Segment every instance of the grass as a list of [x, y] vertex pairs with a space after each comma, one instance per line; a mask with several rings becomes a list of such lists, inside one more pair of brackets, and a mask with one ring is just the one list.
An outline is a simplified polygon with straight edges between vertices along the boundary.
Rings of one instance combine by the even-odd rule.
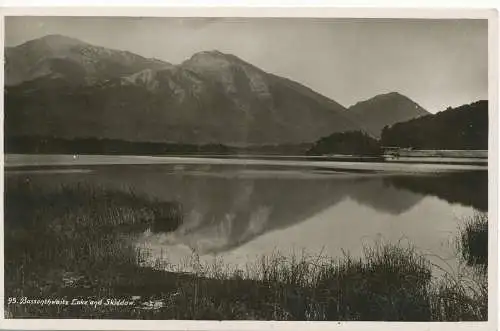
[[470, 266], [477, 265], [487, 266], [488, 260], [488, 218], [486, 213], [477, 213], [473, 216], [468, 218], [465, 223], [461, 232], [461, 250], [464, 258]]
[[[18, 318], [65, 318], [184, 319], [319, 320], [451, 321], [487, 319], [487, 285], [470, 290], [462, 280], [446, 276], [440, 279], [433, 279], [430, 262], [409, 245], [381, 243], [366, 247], [362, 258], [354, 258], [347, 255], [338, 259], [321, 256], [271, 254], [247, 265], [244, 270], [232, 268], [220, 260], [203, 264], [196, 252], [185, 266], [176, 266], [170, 271], [163, 270], [161, 261], [157, 261], [156, 268], [140, 266], [145, 257], [143, 251], [137, 251], [127, 239], [131, 232], [152, 228], [158, 223], [162, 229], [175, 229], [182, 221], [182, 209], [176, 204], [157, 201], [125, 191], [116, 191], [82, 185], [61, 187], [56, 190], [50, 190], [27, 183], [7, 182], [5, 201], [5, 297], [52, 298], [82, 298], [91, 299], [121, 298], [133, 302], [130, 306], [112, 306], [33, 305], [5, 304], [8, 316]], [[180, 272], [187, 269], [192, 273]]]

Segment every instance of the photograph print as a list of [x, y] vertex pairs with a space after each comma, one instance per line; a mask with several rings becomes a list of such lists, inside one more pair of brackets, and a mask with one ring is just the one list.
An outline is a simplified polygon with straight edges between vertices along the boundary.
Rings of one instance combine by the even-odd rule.
[[15, 16], [4, 17], [4, 319], [223, 320], [303, 321], [488, 321], [488, 269], [488, 229], [493, 221], [488, 218], [488, 19], [394, 18], [346, 18]]

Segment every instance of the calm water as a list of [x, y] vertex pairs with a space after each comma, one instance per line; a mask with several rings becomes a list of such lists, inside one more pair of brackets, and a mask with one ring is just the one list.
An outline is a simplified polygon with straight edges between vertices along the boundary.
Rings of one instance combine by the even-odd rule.
[[47, 186], [57, 186], [63, 183], [84, 182], [116, 189], [132, 189], [137, 193], [167, 201], [176, 201], [183, 206], [184, 222], [175, 232], [165, 233], [144, 232], [133, 237], [134, 244], [149, 254], [149, 262], [158, 259], [175, 264], [184, 264], [196, 251], [202, 260], [209, 263], [216, 257], [229, 264], [241, 267], [263, 255], [278, 251], [283, 254], [321, 254], [340, 258], [346, 251], [355, 256], [361, 254], [364, 245], [373, 245], [377, 240], [411, 242], [435, 263], [448, 270], [455, 270], [457, 262], [454, 244], [464, 217], [473, 215], [475, 210], [487, 211], [487, 172], [474, 170], [435, 173], [427, 171], [422, 173], [363, 172], [287, 167], [266, 167], [262, 165], [180, 164], [85, 166], [60, 169], [12, 169], [6, 171], [6, 180], [27, 180]]

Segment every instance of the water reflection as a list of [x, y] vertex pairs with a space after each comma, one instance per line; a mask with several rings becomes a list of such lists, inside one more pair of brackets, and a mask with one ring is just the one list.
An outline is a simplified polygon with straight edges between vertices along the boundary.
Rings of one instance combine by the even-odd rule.
[[435, 196], [445, 200], [451, 203], [459, 203], [466, 206], [471, 206], [482, 211], [487, 211], [488, 207], [488, 175], [487, 171], [470, 171], [468, 172], [444, 173], [440, 174], [415, 176], [393, 176], [384, 178], [384, 181], [396, 188], [408, 190], [416, 193]]
[[398, 187], [390, 184], [390, 177], [386, 178], [381, 177], [379, 178], [359, 179], [354, 181], [347, 192], [347, 196], [348, 196], [360, 204], [371, 207], [377, 212], [388, 213], [394, 215], [398, 215], [407, 211], [421, 201], [424, 195], [419, 193], [415, 193], [402, 187]]
[[[421, 203], [426, 196], [434, 196], [452, 203], [457, 203], [483, 210], [487, 209], [487, 172], [469, 172], [429, 175], [392, 175], [340, 173], [323, 174], [300, 170], [277, 170], [243, 167], [227, 167], [206, 165], [142, 166], [119, 166], [94, 168], [92, 172], [78, 173], [64, 172], [56, 175], [52, 172], [50, 176], [34, 173], [18, 173], [6, 174], [9, 181], [20, 177], [45, 186], [55, 186], [80, 182], [115, 189], [132, 189], [135, 193], [166, 201], [175, 201], [182, 207], [183, 215], [182, 224], [173, 233], [163, 236], [159, 242], [169, 246], [181, 245], [196, 250], [201, 254], [218, 254], [232, 250], [266, 234], [307, 223], [303, 226], [314, 226], [311, 220], [329, 210], [335, 209], [335, 213], [329, 213], [330, 222], [353, 222], [353, 217], [361, 217], [358, 210], [362, 205], [367, 208], [362, 220], [355, 220], [367, 224], [384, 215], [403, 221], [408, 219], [408, 211]], [[353, 239], [361, 229], [347, 224], [341, 231], [351, 234], [344, 236]], [[415, 213], [432, 219], [443, 215], [426, 215], [425, 206]], [[348, 208], [334, 207], [349, 200], [356, 202]], [[446, 202], [440, 208], [451, 209]], [[312, 236], [309, 241], [316, 240]]]

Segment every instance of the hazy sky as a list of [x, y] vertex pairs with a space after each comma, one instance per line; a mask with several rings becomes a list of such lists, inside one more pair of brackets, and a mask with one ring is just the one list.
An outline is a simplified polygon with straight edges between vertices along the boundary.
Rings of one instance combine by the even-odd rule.
[[488, 73], [487, 62], [488, 50], [487, 21], [483, 20], [323, 19], [220, 19], [142, 18], [8, 17], [5, 21], [5, 42], [7, 46], [14, 46], [29, 40], [49, 34], [63, 34], [97, 45], [134, 52], [146, 57], [153, 57], [173, 63], [179, 63], [199, 51], [216, 49], [223, 52], [231, 53], [269, 72], [295, 80], [347, 106], [381, 93], [396, 91], [406, 95], [431, 112], [441, 111], [448, 106], [455, 106], [487, 98]]

